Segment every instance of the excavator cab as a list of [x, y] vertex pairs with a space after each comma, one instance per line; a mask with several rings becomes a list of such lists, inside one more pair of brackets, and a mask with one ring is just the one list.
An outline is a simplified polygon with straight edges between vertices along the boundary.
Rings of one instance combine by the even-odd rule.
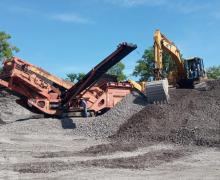
[[184, 60], [184, 64], [185, 70], [187, 74], [187, 79], [192, 79], [190, 80], [196, 81], [200, 80], [200, 79], [205, 77], [205, 71], [204, 66], [203, 59], [198, 57], [192, 57], [194, 58], [189, 58]]

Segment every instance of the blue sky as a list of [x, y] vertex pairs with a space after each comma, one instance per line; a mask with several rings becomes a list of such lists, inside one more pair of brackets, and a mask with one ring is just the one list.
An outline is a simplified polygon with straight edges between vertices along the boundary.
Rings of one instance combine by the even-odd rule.
[[64, 78], [66, 73], [73, 72], [87, 72], [94, 66], [113, 51], [119, 43], [124, 41], [134, 43], [138, 45], [138, 49], [124, 59], [123, 61], [126, 65], [126, 73], [130, 76], [137, 60], [142, 56], [144, 49], [153, 45], [153, 32], [158, 28], [177, 45], [185, 57], [198, 56], [203, 58], [207, 67], [220, 64], [219, 52], [220, 42], [220, 0], [126, 0], [29, 0], [0, 0], [0, 31], [5, 31], [13, 36], [11, 42], [20, 48], [20, 52], [15, 55], [43, 68], [52, 73]]

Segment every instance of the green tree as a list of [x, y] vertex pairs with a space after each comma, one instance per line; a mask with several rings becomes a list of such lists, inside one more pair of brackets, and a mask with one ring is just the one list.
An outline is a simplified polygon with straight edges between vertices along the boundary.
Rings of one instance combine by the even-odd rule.
[[116, 76], [118, 81], [122, 81], [126, 80], [126, 76], [123, 71], [125, 69], [125, 65], [121, 62], [118, 63], [111, 68], [107, 73], [107, 74]]
[[[137, 61], [137, 65], [135, 67], [132, 75], [136, 77], [139, 77], [140, 81], [145, 81], [149, 79], [150, 77], [154, 77], [154, 51], [153, 47], [149, 47], [149, 48], [145, 50], [143, 55], [142, 58]], [[176, 67], [174, 62], [171, 57], [168, 53], [164, 52], [163, 55], [163, 68], [164, 66], [163, 72], [163, 76], [165, 76], [167, 75], [169, 71], [174, 70]]]
[[154, 55], [153, 48], [151, 47], [145, 50], [143, 55], [142, 58], [137, 61], [137, 64], [134, 69], [133, 74], [135, 77], [139, 77], [140, 79], [140, 81], [144, 81], [149, 79], [150, 77], [154, 75], [153, 71], [154, 65]]
[[67, 80], [71, 81], [71, 82], [75, 83], [82, 79], [85, 75], [84, 73], [70, 73], [68, 74], [67, 75]]
[[216, 79], [220, 78], [220, 66], [214, 66], [207, 69], [207, 75], [209, 79]]
[[[124, 81], [126, 79], [126, 75], [123, 72], [124, 68], [125, 70], [125, 65], [121, 62], [118, 63], [110, 69], [107, 73], [108, 74], [116, 76], [118, 81]], [[67, 76], [66, 80], [68, 80], [74, 83], [75, 83], [82, 79], [86, 74], [84, 73], [71, 73], [67, 74]]]
[[75, 73], [70, 73], [65, 76], [67, 76], [66, 80], [70, 81], [74, 83], [75, 83], [75, 82], [77, 78], [77, 74]]
[[87, 74], [83, 73], [78, 73], [77, 76], [76, 80], [77, 78], [77, 81], [79, 81]]
[[6, 58], [11, 58], [13, 56], [13, 52], [17, 52], [20, 50], [15, 46], [13, 45], [8, 42], [11, 37], [10, 35], [2, 31], [0, 31], [0, 61], [1, 61]]

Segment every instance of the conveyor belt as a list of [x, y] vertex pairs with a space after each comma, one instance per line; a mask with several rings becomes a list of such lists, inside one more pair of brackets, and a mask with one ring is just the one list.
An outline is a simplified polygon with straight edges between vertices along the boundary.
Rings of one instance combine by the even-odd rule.
[[105, 73], [112, 67], [125, 57], [130, 53], [137, 48], [137, 46], [133, 44], [121, 43], [116, 50], [101, 62], [89, 72], [77, 83], [64, 94], [64, 97], [62, 101], [62, 105], [65, 105], [73, 99], [82, 92], [93, 85], [93, 84], [97, 82], [100, 77]]

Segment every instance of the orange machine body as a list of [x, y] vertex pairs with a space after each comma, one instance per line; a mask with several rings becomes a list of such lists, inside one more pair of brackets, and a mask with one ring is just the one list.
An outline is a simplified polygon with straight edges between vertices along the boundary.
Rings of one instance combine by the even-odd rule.
[[[59, 115], [62, 113], [62, 109], [58, 108], [61, 104], [62, 93], [68, 90], [74, 85], [72, 83], [68, 82], [57, 77], [49, 73], [44, 70], [18, 58], [15, 57], [10, 60], [5, 61], [4, 64], [3, 71], [0, 76], [0, 85], [1, 85], [21, 95], [23, 101], [24, 101], [30, 106], [34, 107], [40, 111], [46, 114], [53, 115]], [[84, 91], [77, 98], [72, 101], [72, 104], [69, 108], [70, 111], [80, 111], [80, 108], [78, 104], [79, 98], [84, 98], [87, 102], [89, 111], [96, 113], [100, 112], [105, 109], [108, 109], [113, 107], [127, 95], [131, 93], [132, 89], [132, 85], [129, 83], [109, 82], [106, 80], [104, 81], [98, 81], [95, 85]]]
[[112, 67], [134, 50], [138, 47], [134, 44], [122, 43], [118, 45], [117, 49], [108, 56], [93, 68], [80, 80], [76, 84], [66, 81], [51, 74], [40, 68], [18, 58], [14, 57], [4, 62], [3, 70], [0, 74], [0, 85], [7, 88], [21, 96], [22, 101], [31, 107], [35, 107], [39, 111], [49, 115], [62, 115], [66, 113], [72, 113], [83, 111], [79, 106], [81, 97], [87, 101], [88, 110], [94, 114], [99, 113], [113, 107], [125, 96], [130, 93], [133, 87], [130, 83], [125, 83], [111, 82], [108, 80], [103, 79], [104, 74]]

